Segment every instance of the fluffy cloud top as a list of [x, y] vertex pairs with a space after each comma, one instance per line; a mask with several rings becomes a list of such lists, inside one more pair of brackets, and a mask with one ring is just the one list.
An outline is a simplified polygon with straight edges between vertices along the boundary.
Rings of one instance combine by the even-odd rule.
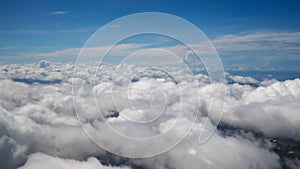
[[[191, 169], [206, 168], [281, 168], [279, 155], [272, 151], [273, 144], [266, 139], [254, 137], [255, 133], [260, 133], [267, 137], [300, 140], [300, 120], [299, 116], [300, 86], [300, 79], [289, 80], [281, 82], [275, 80], [259, 82], [251, 77], [231, 76], [233, 82], [229, 84], [211, 84], [207, 75], [199, 74], [193, 77], [177, 67], [168, 67], [168, 71], [173, 77], [163, 71], [156, 69], [147, 69], [130, 65], [115, 66], [111, 65], [101, 65], [96, 72], [96, 64], [88, 64], [82, 67], [77, 67], [77, 76], [73, 77], [73, 64], [52, 63], [43, 61], [38, 64], [18, 65], [1, 65], [1, 72], [3, 76], [0, 80], [0, 153], [0, 168], [47, 168], [123, 168], [102, 165], [99, 161], [105, 161], [109, 164], [121, 166], [126, 165], [133, 168], [174, 168], [178, 169], [187, 168]], [[129, 147], [130, 143], [124, 142], [118, 145], [118, 140], [111, 140], [112, 133], [100, 129], [106, 122], [123, 134], [133, 137], [145, 137], [154, 136], [167, 130], [171, 125], [174, 129], [161, 141], [167, 145], [187, 128], [196, 116], [195, 112], [199, 111], [199, 115], [193, 128], [186, 138], [178, 145], [170, 151], [155, 157], [139, 159], [133, 159], [115, 156], [101, 149], [90, 140], [83, 131], [77, 119], [72, 97], [72, 81], [76, 97], [77, 111], [85, 112], [77, 117], [84, 125], [89, 126], [96, 131], [101, 131], [102, 139], [109, 146], [119, 145], [115, 148], [121, 153]], [[215, 108], [210, 108], [210, 91], [218, 93], [223, 87], [227, 88], [227, 99], [216, 98], [216, 103], [225, 103], [224, 113], [221, 122], [221, 126], [208, 141], [203, 144], [198, 144], [200, 132], [208, 133], [216, 128], [218, 118], [214, 112]], [[222, 131], [222, 126], [228, 126], [242, 130], [251, 131], [249, 135], [237, 132], [230, 134]], [[149, 125], [138, 127], [127, 119], [143, 122], [155, 119], [158, 115], [160, 117]], [[153, 146], [145, 146], [142, 151], [150, 152]], [[100, 107], [100, 111], [93, 105], [95, 98]], [[284, 160], [292, 166], [297, 166], [296, 162]], [[177, 111], [181, 111], [184, 116], [176, 116]], [[253, 82], [259, 86], [247, 85]], [[178, 125], [172, 126], [175, 120]], [[110, 99], [114, 96], [114, 102]], [[130, 80], [128, 74], [132, 75]], [[193, 83], [196, 78], [197, 83]]]
[[40, 153], [36, 153], [31, 155], [25, 165], [19, 168], [20, 169], [38, 169], [42, 168], [47, 169], [71, 169], [69, 168], [76, 169], [130, 169], [127, 167], [119, 167], [103, 166], [95, 157], [91, 157], [86, 160], [88, 161], [78, 161], [70, 159], [64, 159], [56, 157], [49, 156], [45, 154]]

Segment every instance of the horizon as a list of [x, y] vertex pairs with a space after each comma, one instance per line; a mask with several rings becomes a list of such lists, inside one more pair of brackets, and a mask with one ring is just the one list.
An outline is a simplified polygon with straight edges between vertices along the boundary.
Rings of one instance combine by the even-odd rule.
[[[260, 67], [270, 70], [272, 69], [299, 70], [300, 59], [300, 25], [298, 21], [300, 13], [297, 9], [300, 3], [296, 1], [253, 1], [239, 2], [235, 1], [219, 2], [215, 1], [203, 2], [194, 0], [188, 1], [184, 4], [179, 1], [175, 1], [171, 4], [164, 0], [151, 3], [144, 1], [126, 1], [122, 2], [108, 1], [93, 1], [81, 3], [75, 3], [81, 1], [72, 1], [73, 3], [66, 1], [61, 2], [45, 1], [16, 1], [14, 4], [7, 1], [2, 2], [0, 9], [1, 13], [0, 18], [2, 22], [0, 26], [0, 62], [11, 63], [25, 63], [36, 62], [40, 60], [45, 60], [63, 62], [70, 62], [75, 60], [80, 50], [93, 33], [105, 25], [114, 20], [125, 15], [143, 12], [162, 12], [172, 14], [187, 20], [202, 30], [208, 37], [218, 52], [221, 59], [226, 69], [238, 69], [243, 67], [249, 69], [257, 69]], [[143, 46], [148, 41], [158, 44], [161, 42], [146, 38], [135, 42]], [[160, 47], [165, 47], [162, 43]]]

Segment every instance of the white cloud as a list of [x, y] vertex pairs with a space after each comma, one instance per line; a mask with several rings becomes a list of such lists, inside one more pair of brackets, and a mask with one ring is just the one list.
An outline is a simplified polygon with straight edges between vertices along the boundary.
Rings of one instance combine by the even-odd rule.
[[14, 50], [18, 48], [15, 47], [1, 47], [1, 50]]
[[[97, 27], [87, 27], [83, 28], [75, 28], [69, 29], [51, 30], [37, 30], [33, 29], [17, 30], [0, 30], [0, 34], [14, 34], [21, 35], [41, 34], [49, 34], [66, 33], [72, 33], [89, 32], [93, 32], [97, 30], [99, 28]], [[4, 47], [3, 50], [10, 50], [15, 49], [15, 47]], [[19, 57], [24, 55], [22, 54], [20, 54]], [[27, 47], [23, 47], [21, 48], [25, 48]], [[28, 53], [27, 55], [29, 55]]]
[[[240, 58], [239, 52], [258, 52], [260, 51], [269, 52], [266, 56], [264, 53], [263, 58], [268, 57], [268, 59], [261, 59], [264, 61], [274, 60], [278, 60], [281, 58], [299, 60], [298, 54], [300, 51], [300, 32], [251, 32], [253, 33], [235, 34], [229, 34], [217, 37], [210, 40], [222, 57], [227, 54], [232, 54], [239, 56], [234, 58]], [[51, 52], [45, 53], [34, 53], [21, 55], [11, 56], [10, 57], [22, 58], [26, 57], [31, 58], [37, 57], [35, 58], [51, 58], [55, 57], [60, 58], [66, 57], [66, 58], [71, 56], [75, 58], [78, 54], [81, 48], [66, 48], [68, 49], [59, 50]], [[127, 56], [138, 50], [146, 49], [149, 44], [118, 44], [111, 54], [111, 56]], [[173, 46], [169, 46], [159, 47], [160, 50], [156, 50], [155, 53], [157, 56], [166, 54], [165, 51], [169, 51], [176, 55], [183, 58], [189, 51], [189, 49], [182, 45], [175, 45]], [[209, 42], [203, 42], [199, 44], [192, 44], [192, 47], [196, 49], [201, 56], [201, 57], [212, 54], [213, 50]], [[110, 46], [99, 46], [95, 47], [88, 47], [85, 49], [86, 55], [94, 57], [99, 56], [99, 52], [104, 53], [108, 50]], [[18, 31], [13, 33], [22, 34], [51, 33], [51, 31], [39, 30], [26, 30], [24, 31]], [[85, 29], [65, 30], [60, 30], [55, 32], [79, 32], [84, 31], [91, 30], [91, 28], [83, 28]], [[150, 56], [149, 52], [143, 52], [139, 54], [142, 56]], [[276, 55], [272, 54], [275, 50], [277, 53]], [[3, 59], [9, 56], [1, 56]], [[10, 32], [4, 31], [5, 34]]]
[[69, 13], [68, 11], [53, 11], [55, 12], [51, 12], [48, 14], [53, 15], [65, 15]]
[[299, 43], [300, 45], [300, 32], [255, 32], [253, 33], [244, 34], [238, 35], [226, 35], [220, 36], [214, 39], [212, 39], [212, 43], [214, 44], [218, 51], [224, 52], [233, 51], [258, 51], [262, 50], [267, 51], [271, 51], [276, 50], [274, 51], [296, 52], [300, 52]]
[[54, 157], [44, 154], [40, 153], [36, 153], [31, 155], [25, 165], [17, 169], [41, 169], [39, 168], [48, 169], [97, 169], [130, 169], [127, 167], [119, 167], [105, 166], [100, 163], [95, 157], [91, 157], [86, 160], [88, 161], [78, 161], [71, 159], [63, 159], [58, 157]]
[[238, 128], [242, 128], [248, 130], [253, 130], [257, 132], [262, 133], [270, 137], [289, 138], [289, 139], [300, 140], [300, 118], [299, 113], [300, 105], [298, 104], [300, 99], [300, 82], [299, 78], [294, 80], [289, 80], [282, 82], [277, 82], [273, 83], [268, 86], [261, 86], [257, 88], [234, 84], [228, 86], [229, 89], [222, 122]]
[[[207, 125], [203, 126], [208, 114], [211, 96], [209, 90], [218, 93], [224, 86], [217, 84], [210, 84], [209, 77], [205, 75], [199, 74], [195, 77], [199, 83], [200, 98], [198, 97], [196, 88], [192, 83], [195, 78], [180, 67], [174, 66], [155, 68], [136, 67], [126, 64], [120, 66], [106, 65], [100, 65], [95, 73], [96, 63], [83, 64], [76, 67], [76, 77], [72, 78], [74, 65], [63, 63], [52, 63], [44, 61], [39, 64], [12, 65], [1, 65], [0, 70], [4, 77], [0, 81], [0, 136], [0, 157], [5, 156], [4, 168], [16, 168], [27, 161], [23, 168], [39, 168], [42, 163], [44, 167], [60, 168], [93, 167], [104, 167], [95, 159], [106, 159], [108, 164], [125, 165], [146, 168], [188, 168], [192, 169], [205, 168], [280, 168], [279, 156], [269, 148], [273, 145], [263, 138], [245, 137], [238, 133], [227, 135], [218, 130], [209, 141], [202, 145], [198, 144], [200, 130], [204, 127], [206, 134], [216, 126], [213, 112], [209, 117]], [[231, 76], [235, 81], [244, 82], [254, 82], [263, 86], [256, 87], [234, 83], [226, 85], [228, 93], [222, 123], [240, 129], [251, 130], [255, 133], [260, 132], [267, 136], [300, 140], [299, 102], [300, 98], [300, 80], [296, 79], [280, 82], [275, 80], [262, 82], [258, 82], [249, 77]], [[174, 120], [178, 120], [178, 124], [168, 137], [164, 138], [163, 143], [168, 144], [184, 131], [195, 117], [195, 113], [198, 109], [196, 102], [200, 101], [200, 113], [195, 125], [188, 137], [175, 148], [159, 156], [143, 159], [131, 159], [114, 156], [97, 147], [83, 132], [76, 118], [72, 97], [72, 81], [75, 83], [74, 90], [76, 94], [78, 111], [85, 111], [83, 115], [79, 117], [85, 125], [91, 126], [96, 130], [105, 125], [105, 121], [124, 134], [137, 137], [153, 136], [169, 128]], [[110, 131], [101, 131], [102, 138], [108, 146], [114, 147], [121, 152], [127, 149], [131, 145], [127, 142], [120, 143], [112, 138]], [[167, 106], [162, 116], [150, 126], [137, 127], [126, 120], [125, 116], [134, 120], [147, 121], [162, 110], [160, 105]], [[96, 99], [101, 107], [101, 113], [93, 104], [95, 99], [93, 91], [96, 93]], [[149, 116], [137, 109], [149, 110], [153, 112]], [[144, 146], [143, 151], [150, 152], [154, 146]], [[184, 118], [175, 116], [181, 107]], [[60, 83], [44, 83], [42, 82], [60, 79]], [[114, 97], [116, 105], [110, 100], [113, 93]], [[27, 79], [34, 79], [35, 83], [28, 83]], [[217, 103], [224, 101], [216, 98]], [[16, 81], [17, 77], [24, 81]], [[113, 92], [110, 90], [113, 83]], [[177, 87], [181, 86], [181, 92]], [[128, 103], [128, 97], [132, 102]], [[184, 104], [180, 104], [182, 98]], [[265, 146], [266, 142], [271, 146]], [[152, 102], [152, 107], [148, 105]], [[132, 82], [129, 75], [133, 78]], [[43, 153], [32, 154], [38, 152]]]
[[[109, 55], [112, 56], [127, 56], [137, 49], [142, 49], [142, 47], [148, 45], [146, 44], [119, 44], [115, 46], [114, 47], [110, 52]], [[56, 57], [74, 57], [78, 55], [81, 49], [82, 48], [72, 48], [68, 49], [60, 50], [49, 53], [40, 53], [36, 54], [36, 57], [45, 57], [49, 58]], [[100, 46], [96, 47], [87, 47], [83, 49], [84, 53], [84, 56], [82, 56], [83, 58], [86, 57], [90, 57], [95, 58], [99, 60], [100, 53], [101, 54], [103, 54], [109, 51], [111, 46]]]
[[246, 84], [257, 84], [258, 82], [257, 80], [251, 77], [236, 76], [229, 75], [228, 78], [232, 80], [237, 83]]

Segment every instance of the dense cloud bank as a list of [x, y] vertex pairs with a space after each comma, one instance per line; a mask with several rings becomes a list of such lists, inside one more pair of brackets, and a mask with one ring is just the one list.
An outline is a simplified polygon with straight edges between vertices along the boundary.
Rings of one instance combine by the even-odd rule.
[[59, 157], [54, 157], [39, 153], [36, 153], [32, 155], [31, 154], [28, 160], [24, 166], [19, 168], [20, 169], [41, 169], [39, 168], [48, 169], [64, 169], [68, 168], [77, 169], [128, 169], [128, 167], [121, 167], [103, 166], [96, 158], [92, 157], [88, 158], [87, 161], [79, 161], [67, 159], [57, 158]]
[[[279, 82], [274, 79], [267, 79], [263, 81], [258, 81], [250, 77], [226, 75], [232, 82], [226, 85], [222, 84], [210, 84], [210, 78], [202, 73], [193, 77], [188, 74], [178, 67], [168, 67], [168, 72], [153, 68], [147, 69], [130, 65], [115, 66], [111, 65], [100, 65], [97, 70], [95, 64], [88, 64], [76, 68], [76, 77], [73, 77], [73, 64], [53, 63], [42, 61], [37, 64], [17, 65], [18, 64], [1, 65], [0, 94], [0, 168], [71, 168], [114, 168], [145, 168], [178, 169], [219, 168], [223, 169], [242, 168], [282, 168], [282, 164], [293, 169], [299, 167], [299, 160], [292, 158], [283, 158], [273, 150], [274, 143], [265, 138], [290, 139], [296, 141], [300, 141], [300, 80], [296, 79]], [[161, 141], [165, 143], [173, 139], [189, 126], [196, 117], [196, 112], [200, 110], [195, 125], [185, 139], [173, 149], [160, 155], [148, 158], [134, 159], [118, 157], [107, 152], [100, 148], [89, 139], [83, 131], [77, 119], [72, 96], [72, 88], [76, 96], [76, 106], [77, 110], [85, 113], [78, 116], [83, 125], [90, 126], [99, 131], [105, 122], [109, 124], [123, 134], [132, 137], [152, 137], [167, 130], [176, 119], [180, 125], [173, 126], [175, 131]], [[201, 132], [208, 133], [214, 129], [218, 123], [218, 116], [208, 113], [215, 108], [210, 109], [210, 92], [217, 93], [226, 88], [227, 96], [225, 100], [221, 97], [215, 100], [221, 106], [225, 102], [224, 113], [219, 127], [211, 138], [204, 144], [197, 143]], [[147, 122], [156, 118], [160, 112], [164, 114], [148, 126], [138, 127], [130, 124], [126, 118], [137, 121]], [[112, 134], [104, 131], [102, 136], [107, 146], [112, 146], [119, 140], [110, 140]], [[128, 147], [129, 143], [124, 142], [117, 147], [120, 153]], [[229, 133], [223, 131], [222, 126], [237, 129]], [[92, 104], [96, 98], [101, 108], [101, 112]], [[150, 151], [154, 147], [146, 146], [141, 151]], [[175, 116], [179, 110], [186, 116]], [[150, 110], [148, 114], [140, 110]], [[113, 95], [115, 104], [110, 100]], [[132, 77], [128, 80], [128, 73]], [[259, 139], [256, 134], [262, 135]], [[114, 167], [110, 165], [119, 165]]]

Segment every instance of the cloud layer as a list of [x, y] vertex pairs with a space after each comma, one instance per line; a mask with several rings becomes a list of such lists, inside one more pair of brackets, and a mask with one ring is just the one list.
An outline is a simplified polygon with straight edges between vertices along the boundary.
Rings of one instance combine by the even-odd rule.
[[[261, 81], [248, 77], [228, 75], [228, 79], [233, 81], [229, 84], [211, 84], [208, 76], [200, 73], [193, 77], [178, 67], [166, 67], [167, 73], [158, 68], [147, 69], [127, 64], [121, 66], [107, 65], [101, 65], [96, 69], [97, 65], [92, 63], [76, 68], [76, 77], [73, 76], [74, 65], [42, 61], [36, 64], [19, 65], [15, 64], [1, 65], [2, 76], [0, 80], [0, 150], [1, 168], [38, 168], [42, 167], [59, 168], [162, 168], [168, 169], [173, 168], [179, 169], [186, 168], [192, 169], [205, 168], [281, 168], [282, 158], [272, 150], [273, 144], [267, 138], [280, 138], [300, 141], [300, 120], [299, 116], [300, 86], [300, 79], [289, 80], [281, 82], [274, 80]], [[141, 138], [154, 136], [164, 132], [171, 128], [170, 133], [160, 141], [167, 145], [183, 134], [196, 117], [196, 112], [200, 111], [194, 126], [184, 140], [170, 151], [150, 158], [135, 159], [119, 157], [106, 152], [91, 141], [83, 131], [77, 119], [72, 97], [72, 81], [74, 84], [73, 91], [76, 95], [76, 105], [77, 111], [85, 112], [78, 117], [82, 124], [100, 133], [101, 138], [105, 143], [107, 147], [115, 147], [121, 154], [128, 150], [143, 151], [151, 152], [154, 146], [148, 146], [137, 150], [128, 142], [121, 143], [113, 139], [113, 133], [101, 129], [107, 123], [124, 135]], [[210, 102], [211, 92], [220, 93], [223, 87], [227, 88], [227, 99], [216, 98], [216, 103], [225, 103], [225, 107], [221, 125], [210, 139], [202, 145], [198, 143], [201, 132], [208, 134], [216, 128], [218, 118], [214, 112], [217, 108], [210, 108]], [[224, 132], [222, 126], [240, 129], [249, 133], [234, 132], [230, 134]], [[128, 120], [145, 122], [155, 120], [151, 125], [136, 125]], [[284, 161], [292, 166], [298, 165], [292, 158]], [[94, 107], [95, 97], [100, 109]], [[255, 133], [260, 133], [264, 137], [256, 138]], [[182, 116], [176, 116], [178, 111], [182, 112]], [[107, 164], [120, 166], [118, 167], [106, 166]], [[110, 99], [114, 96], [114, 102]], [[173, 126], [175, 120], [177, 125]]]
[[103, 166], [96, 158], [92, 157], [88, 158], [87, 161], [79, 161], [68, 159], [63, 159], [56, 157], [49, 156], [41, 153], [36, 153], [32, 155], [31, 154], [28, 160], [24, 166], [19, 168], [20, 169], [38, 169], [42, 168], [47, 169], [66, 169], [70, 168], [75, 169], [128, 169], [128, 167], [119, 167]]
[[[300, 32], [287, 32], [257, 31], [255, 32], [251, 32], [236, 34], [226, 34], [210, 39], [212, 43], [218, 52], [227, 69], [233, 69], [241, 68], [248, 69], [257, 69], [263, 67], [268, 70], [273, 69], [281, 69], [281, 68], [298, 70], [300, 47], [299, 49], [300, 36]], [[153, 49], [157, 44], [161, 45], [154, 54], [160, 56], [165, 55], [164, 50], [167, 50], [172, 52], [179, 57], [184, 57], [189, 50], [186, 46], [178, 44], [178, 42], [173, 40], [171, 45], [162, 41], [156, 41], [146, 38], [141, 42], [137, 39], [135, 43], [131, 41], [121, 44], [117, 44], [111, 56], [127, 56], [137, 50]], [[40, 52], [15, 55], [4, 55], [0, 56], [5, 62], [13, 60], [14, 63], [17, 60], [25, 62], [42, 59], [49, 59], [55, 61], [60, 61], [65, 60], [70, 61], [74, 61], [81, 48], [65, 48], [67, 49], [54, 50], [50, 52]], [[4, 34], [38, 34], [49, 33], [84, 32], [90, 30], [94, 30], [97, 28], [81, 28], [83, 29], [51, 31], [39, 30], [3, 31]], [[106, 44], [96, 44], [93, 46], [85, 48], [86, 55], [93, 57], [110, 49], [110, 46]], [[208, 54], [207, 52], [212, 51], [210, 42], [205, 41], [198, 44], [189, 44], [202, 52], [198, 55]], [[148, 52], [144, 51], [139, 53], [139, 55], [145, 57], [153, 56], [154, 51]], [[65, 13], [65, 11], [58, 11], [53, 13], [61, 14]], [[170, 39], [165, 38], [166, 41], [171, 42]]]

